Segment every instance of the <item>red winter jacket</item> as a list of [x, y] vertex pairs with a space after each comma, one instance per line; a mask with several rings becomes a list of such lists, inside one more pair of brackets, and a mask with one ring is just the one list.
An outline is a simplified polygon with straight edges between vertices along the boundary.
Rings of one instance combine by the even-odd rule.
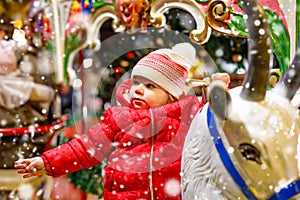
[[[191, 122], [201, 105], [196, 96], [186, 96], [175, 102], [162, 106], [144, 110], [134, 109], [129, 106], [115, 106], [110, 108], [104, 112], [101, 118], [101, 122], [92, 127], [87, 133], [64, 144], [59, 147], [43, 153], [42, 155], [48, 174], [56, 177], [85, 168], [89, 168], [100, 163], [107, 157], [107, 163], [103, 174], [104, 188], [104, 200], [114, 199], [123, 200], [151, 199], [151, 193], [156, 200], [173, 199], [181, 199], [180, 188], [180, 177], [181, 155], [185, 137]], [[121, 88], [118, 92], [119, 102], [123, 105], [127, 103], [121, 97], [126, 88]]]

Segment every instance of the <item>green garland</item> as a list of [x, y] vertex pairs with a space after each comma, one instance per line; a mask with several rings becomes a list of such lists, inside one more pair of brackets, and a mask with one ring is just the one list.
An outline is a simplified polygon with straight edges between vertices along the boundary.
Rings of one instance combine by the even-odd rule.
[[[283, 23], [276, 12], [272, 11], [268, 8], [264, 7], [264, 11], [266, 15], [270, 29], [270, 35], [272, 43], [272, 50], [276, 57], [279, 63], [279, 67], [282, 74], [284, 74], [288, 68], [289, 67], [290, 59], [290, 39], [287, 31]], [[231, 19], [228, 24], [231, 29], [235, 32], [239, 34], [244, 36], [248, 36], [246, 22], [243, 15], [234, 11], [232, 7], [229, 7], [232, 16]], [[239, 0], [239, 6], [243, 9], [241, 5]]]

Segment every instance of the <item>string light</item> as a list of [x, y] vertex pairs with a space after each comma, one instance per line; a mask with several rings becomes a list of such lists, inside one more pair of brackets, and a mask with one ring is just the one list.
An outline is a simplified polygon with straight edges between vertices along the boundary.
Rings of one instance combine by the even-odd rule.
[[19, 45], [26, 45], [27, 43], [27, 41], [25, 37], [25, 32], [22, 28], [23, 26], [23, 22], [20, 20], [15, 20], [14, 23], [14, 31], [12, 37], [13, 41], [14, 39], [18, 44]]

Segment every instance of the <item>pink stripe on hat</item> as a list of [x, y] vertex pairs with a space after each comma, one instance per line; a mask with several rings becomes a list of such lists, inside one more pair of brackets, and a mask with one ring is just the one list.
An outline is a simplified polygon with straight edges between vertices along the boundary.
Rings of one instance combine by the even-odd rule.
[[[192, 62], [195, 58], [195, 49], [188, 43], [181, 43], [176, 45], [178, 51], [178, 49], [185, 51], [189, 51], [184, 53], [185, 55], [190, 53], [189, 57], [192, 58], [192, 61], [183, 57], [177, 52], [170, 49], [162, 49], [154, 51], [144, 57], [137, 63], [133, 69], [131, 76], [141, 76], [146, 78], [154, 82], [159, 85], [175, 97], [178, 98], [183, 92], [185, 85], [185, 81], [188, 76], [188, 71], [192, 64]], [[188, 47], [188, 49], [184, 48], [178, 48], [178, 45], [183, 45], [183, 47]]]

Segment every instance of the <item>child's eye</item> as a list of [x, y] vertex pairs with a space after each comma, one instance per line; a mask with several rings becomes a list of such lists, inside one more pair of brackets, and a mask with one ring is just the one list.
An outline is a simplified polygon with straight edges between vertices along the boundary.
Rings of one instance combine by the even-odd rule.
[[148, 83], [147, 85], [146, 83], [146, 87], [150, 89], [155, 88], [155, 85], [153, 84]]
[[135, 80], [133, 80], [131, 84], [133, 85], [137, 85], [140, 84], [139, 81]]

